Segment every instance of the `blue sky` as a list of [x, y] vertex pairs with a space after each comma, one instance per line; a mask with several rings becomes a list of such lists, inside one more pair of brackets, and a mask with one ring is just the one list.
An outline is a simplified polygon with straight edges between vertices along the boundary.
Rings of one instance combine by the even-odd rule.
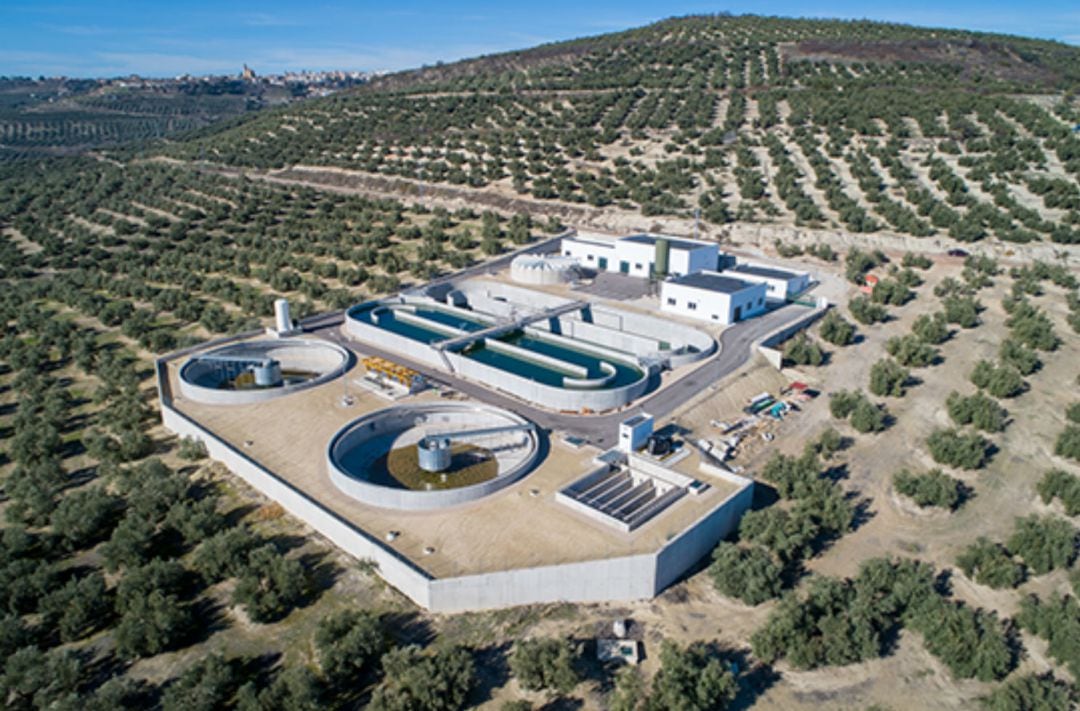
[[540, 3], [483, 0], [430, 2], [379, 2], [251, 0], [242, 3], [225, 0], [0, 0], [0, 75], [116, 76], [136, 73], [146, 76], [170, 76], [179, 74], [236, 73], [245, 61], [260, 73], [307, 69], [395, 70], [638, 26], [673, 15], [721, 12], [798, 16], [864, 18], [1027, 35], [1080, 44], [1080, 4], [1077, 0], [993, 1], [859, 0], [729, 2], [722, 4], [691, 2], [640, 2], [636, 0], [550, 0]]

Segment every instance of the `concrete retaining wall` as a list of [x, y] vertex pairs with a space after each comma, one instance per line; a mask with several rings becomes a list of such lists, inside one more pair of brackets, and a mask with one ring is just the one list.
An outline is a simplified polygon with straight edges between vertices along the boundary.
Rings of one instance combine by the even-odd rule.
[[765, 357], [768, 362], [778, 369], [782, 369], [783, 352], [775, 347], [787, 340], [800, 331], [808, 327], [828, 310], [828, 306], [808, 310], [806, 315], [768, 335], [761, 340], [758, 345], [758, 351]]
[[715, 546], [737, 528], [742, 516], [752, 505], [754, 484], [752, 480], [742, 479], [743, 487], [725, 500], [723, 504], [708, 513], [666, 545], [656, 556], [655, 585], [653, 595], [657, 594], [673, 583], [712, 551]]
[[732, 531], [752, 498], [752, 484], [728, 499], [657, 553], [510, 570], [437, 580], [383, 544], [331, 512], [170, 406], [164, 363], [159, 360], [158, 373], [164, 425], [176, 434], [202, 440], [211, 458], [222, 463], [256, 489], [277, 502], [351, 556], [376, 563], [378, 574], [418, 605], [436, 612], [454, 612], [556, 602], [628, 601], [652, 598], [708, 553], [716, 543]]
[[597, 602], [611, 600], [626, 601], [654, 597], [656, 568], [654, 555], [639, 555], [550, 566], [504, 571], [431, 581], [431, 610], [445, 613], [519, 605], [561, 602]]
[[164, 426], [179, 436], [193, 437], [205, 445], [210, 458], [225, 464], [231, 471], [263, 494], [277, 502], [287, 511], [313, 528], [339, 548], [360, 560], [371, 560], [377, 565], [379, 575], [419, 605], [430, 608], [430, 576], [409, 562], [305, 495], [228, 444], [163, 402], [162, 407], [162, 418]]

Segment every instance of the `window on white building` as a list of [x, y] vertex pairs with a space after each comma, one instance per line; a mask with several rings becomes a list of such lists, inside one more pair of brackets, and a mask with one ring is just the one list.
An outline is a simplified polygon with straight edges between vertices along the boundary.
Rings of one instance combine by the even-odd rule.
[[594, 261], [594, 257], [592, 254], [588, 254], [590, 255], [587, 255], [587, 260], [591, 262], [592, 261]]
[[676, 305], [676, 299], [668, 296], [667, 300], [667, 304], [672, 306]]
[[690, 310], [696, 310], [697, 308], [697, 303], [695, 302], [688, 302], [686, 307]]

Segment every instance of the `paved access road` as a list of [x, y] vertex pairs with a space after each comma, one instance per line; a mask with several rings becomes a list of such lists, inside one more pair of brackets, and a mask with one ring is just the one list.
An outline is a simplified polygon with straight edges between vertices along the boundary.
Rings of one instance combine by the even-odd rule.
[[[431, 382], [443, 383], [469, 396], [517, 413], [548, 429], [566, 431], [603, 447], [612, 446], [617, 438], [617, 424], [638, 412], [647, 412], [659, 420], [746, 363], [752, 355], [755, 343], [767, 335], [806, 315], [807, 307], [788, 303], [759, 317], [738, 323], [721, 332], [719, 352], [700, 363], [691, 366], [694, 370], [673, 383], [646, 396], [631, 408], [597, 415], [572, 415], [538, 409], [512, 397], [438, 369], [411, 361], [398, 354], [365, 344], [362, 348], [364, 354], [377, 356], [406, 365], [421, 373]], [[343, 322], [343, 315], [339, 312], [305, 320], [304, 328], [356, 352], [358, 345], [343, 335], [339, 327]]]

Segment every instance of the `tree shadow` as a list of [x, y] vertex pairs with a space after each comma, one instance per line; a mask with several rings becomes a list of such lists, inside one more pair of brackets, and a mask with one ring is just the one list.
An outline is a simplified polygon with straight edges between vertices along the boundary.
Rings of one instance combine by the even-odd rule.
[[752, 510], [758, 510], [772, 505], [781, 499], [775, 487], [766, 482], [755, 480], [754, 485], [752, 502], [751, 506]]
[[191, 603], [192, 619], [197, 622], [191, 626], [188, 636], [185, 641], [188, 645], [206, 642], [216, 633], [228, 629], [229, 626], [224, 613], [224, 604], [205, 596], [200, 596]]
[[88, 451], [81, 439], [73, 439], [64, 443], [60, 448], [59, 455], [61, 459], [66, 459], [83, 455]]
[[313, 594], [311, 602], [323, 592], [331, 588], [339, 578], [343, 570], [330, 557], [327, 551], [321, 551], [302, 554], [298, 559], [301, 564], [307, 571]]
[[[853, 511], [853, 515], [850, 532], [855, 532], [878, 515], [870, 508], [873, 500], [869, 497], [862, 497], [854, 504]], [[853, 492], [846, 497], [850, 499], [857, 497], [857, 493]]]
[[959, 482], [957, 487], [958, 497], [956, 504], [952, 507], [951, 511], [955, 511], [959, 509], [967, 503], [977, 497], [976, 490], [971, 486], [963, 482]]
[[731, 671], [735, 674], [738, 682], [738, 688], [735, 699], [725, 708], [735, 711], [744, 711], [754, 706], [757, 699], [766, 692], [780, 679], [780, 675], [769, 665], [753, 660], [748, 650], [723, 648], [714, 642], [709, 645], [710, 651], [727, 662]]
[[222, 515], [226, 522], [226, 527], [229, 528], [239, 525], [246, 517], [259, 509], [259, 506], [254, 504], [241, 504], [229, 510]]
[[386, 630], [396, 643], [402, 645], [415, 644], [426, 646], [432, 643], [436, 638], [436, 633], [430, 621], [416, 611], [389, 612], [380, 617], [382, 628]]
[[836, 483], [842, 480], [846, 480], [850, 478], [850, 474], [847, 463], [839, 463], [830, 466], [821, 473], [821, 477], [826, 480]]
[[583, 699], [574, 698], [558, 697], [547, 702], [540, 706], [538, 711], [573, 711], [584, 708], [585, 703]]
[[307, 542], [307, 538], [299, 535], [285, 534], [276, 534], [267, 538], [267, 542], [272, 543], [278, 551], [283, 555], [293, 550], [303, 547]]
[[476, 663], [476, 671], [477, 684], [470, 697], [470, 702], [478, 705], [492, 700], [494, 690], [503, 687], [509, 681], [511, 674], [508, 661], [508, 655], [512, 646], [511, 642], [507, 641], [496, 645], [491, 645], [474, 650], [473, 656]]

